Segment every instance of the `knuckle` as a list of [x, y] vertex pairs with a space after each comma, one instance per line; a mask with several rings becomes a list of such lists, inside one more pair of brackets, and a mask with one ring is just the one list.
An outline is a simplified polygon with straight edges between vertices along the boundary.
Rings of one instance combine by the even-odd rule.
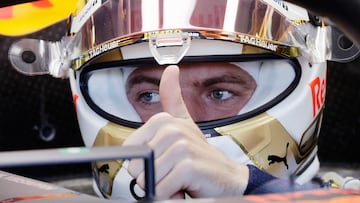
[[140, 173], [141, 173], [143, 169], [142, 162], [139, 160], [133, 160], [131, 161], [130, 161], [127, 169], [128, 173], [133, 177], [138, 177]]
[[181, 140], [180, 140], [174, 144], [174, 148], [177, 154], [178, 153], [185, 155], [185, 157], [189, 157], [191, 154], [191, 145], [189, 140], [183, 139]]

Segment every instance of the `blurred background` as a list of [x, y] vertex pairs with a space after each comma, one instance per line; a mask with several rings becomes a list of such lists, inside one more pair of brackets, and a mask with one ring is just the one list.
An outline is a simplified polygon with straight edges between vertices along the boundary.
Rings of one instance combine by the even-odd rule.
[[[0, 35], [0, 143], [0, 151], [12, 150], [79, 146], [83, 145], [78, 127], [68, 80], [56, 79], [46, 75], [33, 77], [25, 76], [17, 72], [12, 68], [7, 56], [8, 49], [13, 42], [21, 37], [6, 37]], [[329, 62], [325, 110], [319, 143], [319, 158], [323, 168], [339, 168], [356, 172], [360, 177], [360, 146], [360, 101], [360, 57], [352, 62], [343, 64], [339, 63]], [[5, 169], [8, 171], [42, 180], [56, 181], [60, 179], [85, 178], [91, 176], [90, 165], [86, 164], [70, 165], [18, 168]], [[55, 41], [60, 39], [64, 33], [66, 22], [62, 21], [50, 27], [26, 36], [21, 36]]]

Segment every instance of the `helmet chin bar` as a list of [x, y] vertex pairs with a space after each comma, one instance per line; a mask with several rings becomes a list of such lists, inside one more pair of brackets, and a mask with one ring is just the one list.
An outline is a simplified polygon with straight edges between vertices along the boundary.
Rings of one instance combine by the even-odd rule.
[[70, 54], [74, 54], [76, 52], [74, 49], [70, 49], [71, 45], [73, 44], [70, 38], [65, 37], [60, 41], [53, 42], [36, 39], [22, 39], [12, 44], [9, 50], [8, 55], [10, 61], [14, 68], [21, 73], [25, 75], [31, 75], [29, 76], [38, 75], [49, 74], [57, 78], [68, 78], [68, 72], [70, 65]]

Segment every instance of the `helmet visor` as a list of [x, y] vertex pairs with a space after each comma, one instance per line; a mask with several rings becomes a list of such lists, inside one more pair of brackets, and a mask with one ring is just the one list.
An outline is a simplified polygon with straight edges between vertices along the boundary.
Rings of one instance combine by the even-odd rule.
[[[264, 111], [287, 96], [296, 85], [300, 74], [299, 67], [293, 60], [285, 59], [272, 55], [236, 55], [229, 56], [197, 57], [185, 57], [178, 65], [180, 69], [180, 84], [186, 105], [195, 122], [206, 122], [247, 115]], [[163, 111], [160, 101], [159, 85], [162, 73], [166, 65], [158, 65], [153, 58], [143, 58], [143, 59], [108, 62], [90, 65], [83, 69], [80, 74], [81, 91], [90, 107], [100, 115], [113, 122], [134, 127], [135, 123], [141, 124], [155, 114]]]
[[[275, 1], [249, 0], [237, 0], [233, 1], [223, 0], [186, 0], [182, 1], [162, 0], [126, 0], [122, 1], [114, 0], [100, 1], [89, 8], [83, 8], [81, 12], [72, 18], [70, 32], [78, 35], [78, 42], [77, 46], [80, 56], [73, 59], [72, 68], [77, 69], [91, 59], [107, 51], [128, 45], [151, 40], [154, 35], [170, 33], [187, 33], [191, 39], [218, 39], [241, 43], [259, 47], [286, 57], [295, 57], [301, 54], [311, 56], [318, 61], [324, 58], [325, 50], [317, 50], [317, 43], [323, 43], [314, 39], [308, 39], [315, 36], [325, 40], [322, 29], [316, 29], [308, 21], [308, 15], [306, 10], [293, 5]], [[309, 47], [305, 40], [311, 40], [313, 46]]]

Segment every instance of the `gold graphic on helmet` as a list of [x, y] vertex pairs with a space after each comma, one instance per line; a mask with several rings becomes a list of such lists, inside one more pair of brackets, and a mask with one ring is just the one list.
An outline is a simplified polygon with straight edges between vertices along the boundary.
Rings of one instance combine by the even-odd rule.
[[[115, 160], [113, 161], [104, 161], [93, 163], [93, 170], [95, 178], [97, 184], [99, 189], [104, 196], [109, 197], [111, 196], [113, 183], [116, 176], [122, 166], [123, 162], [122, 160]], [[128, 128], [111, 123], [108, 123], [107, 125], [100, 129], [93, 146], [105, 146], [118, 145], [122, 145], [125, 140], [128, 136], [135, 129]]]
[[[317, 132], [316, 131], [306, 138], [307, 143], [307, 147], [301, 149], [301, 145], [296, 143], [295, 141], [277, 119], [265, 113], [264, 113], [242, 122], [237, 123], [221, 127], [215, 129], [219, 134], [224, 135], [231, 136], [233, 139], [256, 165], [261, 169], [276, 176], [280, 176], [282, 174], [288, 174], [296, 172], [296, 168], [305, 163], [307, 160], [313, 158], [309, 156], [316, 146]], [[305, 143], [305, 137], [303, 135], [304, 141]]]
[[[306, 156], [308, 152], [309, 152], [314, 149], [315, 145], [313, 144], [318, 142], [318, 136], [320, 132], [322, 118], [323, 114], [324, 106], [323, 106], [320, 111], [318, 115], [313, 121], [310, 125], [304, 132], [302, 136], [301, 140], [299, 144], [299, 150], [301, 155]], [[297, 160], [297, 162], [300, 162], [302, 160]]]
[[[265, 113], [259, 115], [244, 121], [216, 128], [214, 130], [221, 135], [226, 136], [230, 136], [246, 154], [257, 167], [275, 176], [280, 176], [284, 174], [293, 174], [299, 171], [298, 168], [302, 168], [312, 159], [311, 155], [316, 149], [320, 123], [321, 119], [321, 113], [308, 128], [302, 136], [301, 140], [298, 144], [277, 119]], [[94, 146], [100, 146], [121, 145], [125, 140], [135, 129], [130, 128], [111, 123], [109, 123], [101, 129], [97, 137]], [[98, 162], [96, 167], [99, 174], [104, 169], [109, 173], [102, 173], [104, 181], [106, 179], [112, 183], [118, 171], [121, 167], [122, 162], [117, 162]], [[104, 188], [112, 188], [107, 185], [104, 185]], [[106, 163], [110, 167], [107, 169]]]

